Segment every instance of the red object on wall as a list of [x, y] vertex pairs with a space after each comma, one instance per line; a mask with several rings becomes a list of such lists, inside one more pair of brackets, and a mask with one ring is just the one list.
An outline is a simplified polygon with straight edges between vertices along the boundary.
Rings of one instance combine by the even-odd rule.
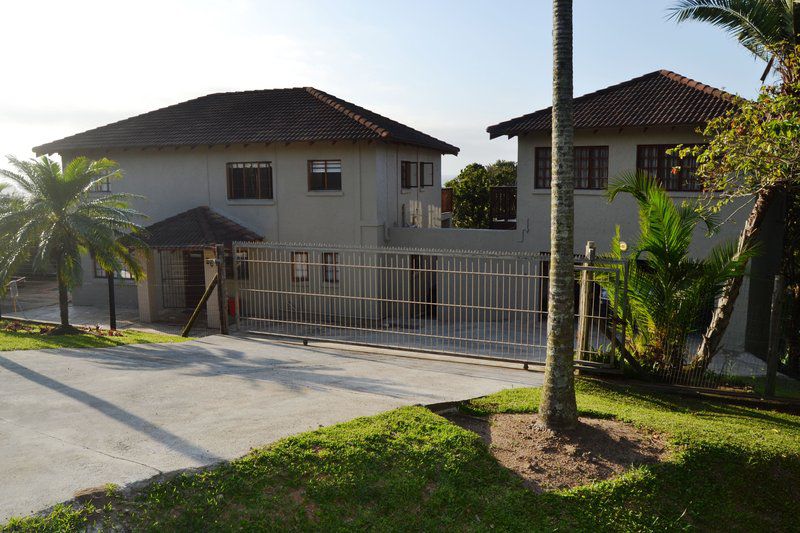
[[234, 317], [236, 317], [236, 299], [232, 297], [228, 297], [228, 312], [229, 316]]

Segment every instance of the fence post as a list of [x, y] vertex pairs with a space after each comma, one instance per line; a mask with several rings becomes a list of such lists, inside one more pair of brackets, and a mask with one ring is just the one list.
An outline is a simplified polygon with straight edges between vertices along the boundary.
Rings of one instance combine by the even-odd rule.
[[220, 244], [215, 246], [216, 257], [217, 277], [218, 281], [217, 288], [220, 328], [220, 332], [223, 336], [228, 334], [227, 306], [226, 298], [227, 294], [226, 287], [226, 269], [224, 251], [224, 246]]
[[781, 326], [783, 311], [784, 285], [783, 275], [775, 275], [771, 304], [768, 353], [767, 356], [767, 370], [765, 386], [765, 396], [772, 397], [775, 395], [775, 391], [781, 334]]
[[[588, 351], [590, 324], [590, 320], [588, 316], [591, 308], [591, 288], [593, 276], [587, 268], [581, 272], [578, 319], [578, 334], [576, 352], [576, 358], [580, 359], [582, 353]], [[594, 241], [587, 241], [585, 250], [585, 254], [587, 261], [583, 265], [588, 268], [595, 259], [596, 250], [596, 246]]]

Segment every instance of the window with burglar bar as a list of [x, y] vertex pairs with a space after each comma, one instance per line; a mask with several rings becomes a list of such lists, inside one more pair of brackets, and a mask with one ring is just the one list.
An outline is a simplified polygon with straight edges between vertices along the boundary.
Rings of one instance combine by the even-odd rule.
[[[601, 190], [607, 188], [608, 180], [609, 154], [608, 146], [576, 146], [574, 150], [575, 189]], [[551, 181], [552, 149], [548, 147], [537, 147], [535, 154], [535, 178], [536, 188], [551, 188]]]
[[419, 162], [419, 170], [421, 185], [423, 187], [429, 187], [433, 186], [434, 182], [434, 174], [433, 163], [429, 162]]
[[656, 178], [667, 191], [703, 191], [703, 185], [697, 174], [698, 164], [695, 156], [691, 155], [681, 158], [676, 154], [671, 154], [667, 151], [676, 148], [678, 144], [659, 144], [655, 145], [637, 145], [637, 171], [646, 173]]
[[308, 191], [341, 191], [342, 187], [342, 169], [341, 160], [310, 160], [308, 163]]
[[267, 161], [261, 162], [231, 162], [226, 164], [228, 200], [250, 199], [273, 199], [273, 177], [271, 163]]

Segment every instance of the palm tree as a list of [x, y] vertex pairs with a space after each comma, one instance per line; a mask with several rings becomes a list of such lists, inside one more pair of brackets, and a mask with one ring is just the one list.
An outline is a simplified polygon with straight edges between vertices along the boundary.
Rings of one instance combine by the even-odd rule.
[[690, 21], [706, 22], [719, 27], [738, 39], [740, 43], [757, 57], [765, 61], [767, 65], [762, 82], [777, 61], [777, 71], [783, 76], [788, 74], [783, 68], [785, 59], [792, 53], [800, 42], [800, 2], [796, 0], [679, 0], [676, 5], [669, 9], [669, 16], [679, 22]]
[[574, 183], [573, 160], [573, 71], [572, 48], [572, 0], [553, 0], [553, 80], [551, 226], [551, 252], [549, 277], [547, 347], [545, 374], [539, 413], [542, 424], [552, 429], [567, 429], [575, 426], [577, 422], [573, 361], [574, 353], [574, 320], [573, 316], [574, 296]]
[[0, 238], [4, 248], [0, 252], [0, 280], [7, 280], [24, 261], [32, 259], [33, 267], [51, 265], [55, 268], [58, 284], [61, 326], [55, 330], [59, 333], [74, 333], [76, 329], [69, 327], [68, 292], [82, 280], [81, 254], [91, 253], [99, 265], [107, 271], [129, 270], [136, 279], [144, 275], [132, 248], [143, 245], [134, 234], [142, 229], [134, 220], [141, 214], [128, 207], [129, 195], [119, 194], [91, 195], [91, 191], [98, 188], [105, 180], [121, 178], [121, 173], [114, 162], [107, 159], [93, 161], [83, 157], [75, 158], [62, 170], [58, 163], [46, 157], [24, 161], [9, 156], [10, 170], [0, 169], [0, 175], [12, 181], [21, 191], [19, 197], [0, 210]]
[[[794, 69], [789, 66], [790, 58], [800, 44], [800, 2], [796, 0], [681, 0], [669, 10], [669, 16], [679, 22], [694, 21], [706, 22], [719, 27], [736, 37], [742, 45], [768, 64], [762, 78], [763, 82], [775, 63], [785, 86], [791, 85]], [[719, 297], [712, 319], [703, 337], [695, 358], [695, 366], [704, 370], [718, 350], [723, 336], [732, 316], [734, 306], [742, 285], [742, 275], [729, 280]], [[769, 208], [781, 193], [778, 186], [762, 187], [755, 196], [755, 200], [749, 216], [740, 234], [736, 253], [742, 256], [757, 238]]]
[[697, 331], [697, 318], [721, 293], [727, 281], [743, 274], [746, 263], [753, 253], [751, 247], [739, 255], [735, 241], [715, 246], [705, 259], [692, 259], [689, 251], [695, 229], [703, 221], [712, 230], [713, 223], [701, 215], [696, 205], [686, 204], [678, 206], [653, 177], [642, 173], [630, 173], [620, 176], [609, 188], [607, 196], [611, 202], [622, 192], [630, 195], [638, 202], [640, 231], [637, 243], [629, 257], [624, 256], [620, 247], [619, 226], [608, 257], [615, 260], [611, 265], [621, 276], [627, 265], [628, 275], [627, 293], [617, 284], [615, 275], [600, 275], [598, 280], [609, 295], [616, 315], [631, 317], [625, 325], [627, 349], [642, 366], [658, 373], [679, 377], [683, 372], [687, 336]]

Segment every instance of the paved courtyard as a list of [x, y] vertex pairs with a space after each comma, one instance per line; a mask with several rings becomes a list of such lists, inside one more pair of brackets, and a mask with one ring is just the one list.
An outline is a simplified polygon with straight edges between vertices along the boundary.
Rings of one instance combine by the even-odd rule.
[[177, 345], [143, 345], [104, 349], [0, 352], [0, 509], [0, 523], [14, 515], [26, 515], [72, 497], [76, 491], [109, 483], [122, 485], [164, 472], [231, 459], [247, 453], [249, 449], [292, 434], [406, 405], [457, 400], [483, 395], [506, 388], [541, 384], [541, 374], [502, 366], [479, 365], [443, 359], [407, 357], [326, 347], [281, 343], [259, 338], [213, 336]]

